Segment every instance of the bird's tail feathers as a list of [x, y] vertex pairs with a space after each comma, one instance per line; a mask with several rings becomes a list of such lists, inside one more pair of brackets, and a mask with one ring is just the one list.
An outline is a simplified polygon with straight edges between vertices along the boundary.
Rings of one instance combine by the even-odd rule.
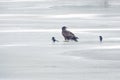
[[79, 41], [76, 39], [80, 39], [77, 37], [73, 37], [72, 39], [77, 42]]

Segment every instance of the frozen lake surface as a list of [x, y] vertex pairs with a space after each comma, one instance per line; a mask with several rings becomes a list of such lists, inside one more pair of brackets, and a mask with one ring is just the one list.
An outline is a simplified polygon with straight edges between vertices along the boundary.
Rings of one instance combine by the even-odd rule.
[[[103, 42], [104, 43], [100, 43], [99, 40], [98, 36], [94, 35], [90, 32], [86, 32], [78, 33], [75, 34], [80, 37], [79, 42], [71, 42], [73, 41], [68, 42], [64, 42], [63, 37], [62, 37], [60, 32], [52, 32], [46, 31], [48, 32], [2, 32], [0, 33], [1, 37], [0, 42], [1, 42], [0, 49], [0, 79], [3, 80], [74, 80], [72, 79], [81, 80], [79, 79], [86, 80], [119, 80], [120, 78], [120, 50], [120, 45], [118, 37], [114, 38], [109, 38], [110, 35], [106, 33], [102, 32], [106, 37]], [[53, 44], [50, 37], [54, 36], [61, 42], [54, 43]], [[111, 35], [115, 35], [117, 34], [113, 32], [115, 31], [110, 31]]]
[[[108, 7], [104, 7], [101, 2], [102, 0], [91, 0], [63, 0], [65, 1], [59, 0], [5, 0], [1, 0], [0, 3], [0, 61], [0, 80], [120, 80], [120, 9], [119, 11], [120, 5], [120, 1], [112, 0], [110, 1], [110, 5]], [[79, 42], [65, 42], [61, 34], [61, 26], [67, 26], [69, 30], [76, 34], [75, 35], [79, 37]], [[50, 40], [53, 36], [60, 41], [55, 43]], [[103, 41], [101, 44], [99, 41], [99, 37], [101, 34], [103, 37]]]

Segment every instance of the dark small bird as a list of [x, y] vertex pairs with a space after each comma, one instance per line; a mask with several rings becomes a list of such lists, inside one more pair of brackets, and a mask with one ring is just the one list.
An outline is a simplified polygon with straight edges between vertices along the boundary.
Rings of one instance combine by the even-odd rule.
[[78, 37], [77, 37], [71, 32], [65, 29], [68, 27], [64, 26], [62, 28], [62, 34], [65, 39], [65, 41], [68, 40], [68, 41], [71, 40], [78, 42], [77, 38], [78, 40]]
[[103, 40], [103, 37], [101, 36], [99, 36], [100, 42], [104, 41]]
[[55, 42], [60, 42], [54, 38], [56, 37], [52, 37], [52, 41]]

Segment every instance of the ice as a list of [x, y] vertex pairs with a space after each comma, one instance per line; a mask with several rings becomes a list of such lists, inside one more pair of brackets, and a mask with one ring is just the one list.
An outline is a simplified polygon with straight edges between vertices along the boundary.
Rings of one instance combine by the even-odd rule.
[[[110, 6], [104, 7], [101, 0], [62, 0], [0, 0], [0, 10], [1, 8], [0, 15], [0, 80], [120, 80], [120, 22], [120, 17], [119, 13], [120, 1], [116, 0], [110, 0], [109, 5]], [[73, 32], [79, 38], [78, 42], [71, 41], [65, 42], [63, 37], [61, 34], [61, 26], [67, 26], [69, 30]], [[59, 42], [52, 43], [51, 37], [55, 37]], [[101, 44], [98, 37], [103, 35], [103, 41]]]
[[[1, 41], [0, 50], [0, 79], [3, 80], [34, 80], [32, 79], [39, 80], [74, 80], [72, 79], [80, 80], [78, 79], [87, 80], [99, 80], [104, 79], [115, 80], [113, 79], [119, 80], [119, 66], [120, 61], [119, 56], [120, 48], [118, 40], [116, 43], [112, 43], [112, 40], [109, 41], [109, 39], [101, 44], [96, 36], [96, 39], [92, 39], [89, 37], [90, 33], [77, 33], [75, 34], [80, 36], [79, 42], [74, 42], [72, 41], [68, 42], [64, 42], [63, 37], [62, 37], [60, 32], [47, 32], [4, 32], [0, 33], [1, 34], [1, 38], [0, 43]], [[50, 40], [52, 36], [54, 36], [61, 42], [54, 43]], [[84, 37], [81, 35], [86, 34]], [[85, 38], [84, 39], [84, 40], [81, 39]], [[93, 38], [95, 37], [94, 35]]]

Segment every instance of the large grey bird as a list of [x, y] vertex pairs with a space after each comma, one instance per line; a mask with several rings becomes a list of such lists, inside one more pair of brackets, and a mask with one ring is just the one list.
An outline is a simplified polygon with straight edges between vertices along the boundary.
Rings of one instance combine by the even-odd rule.
[[64, 37], [66, 42], [66, 40], [73, 40], [77, 42], [78, 40], [77, 41], [78, 37], [77, 37], [71, 32], [65, 29], [68, 27], [64, 26], [62, 28], [62, 34]]

